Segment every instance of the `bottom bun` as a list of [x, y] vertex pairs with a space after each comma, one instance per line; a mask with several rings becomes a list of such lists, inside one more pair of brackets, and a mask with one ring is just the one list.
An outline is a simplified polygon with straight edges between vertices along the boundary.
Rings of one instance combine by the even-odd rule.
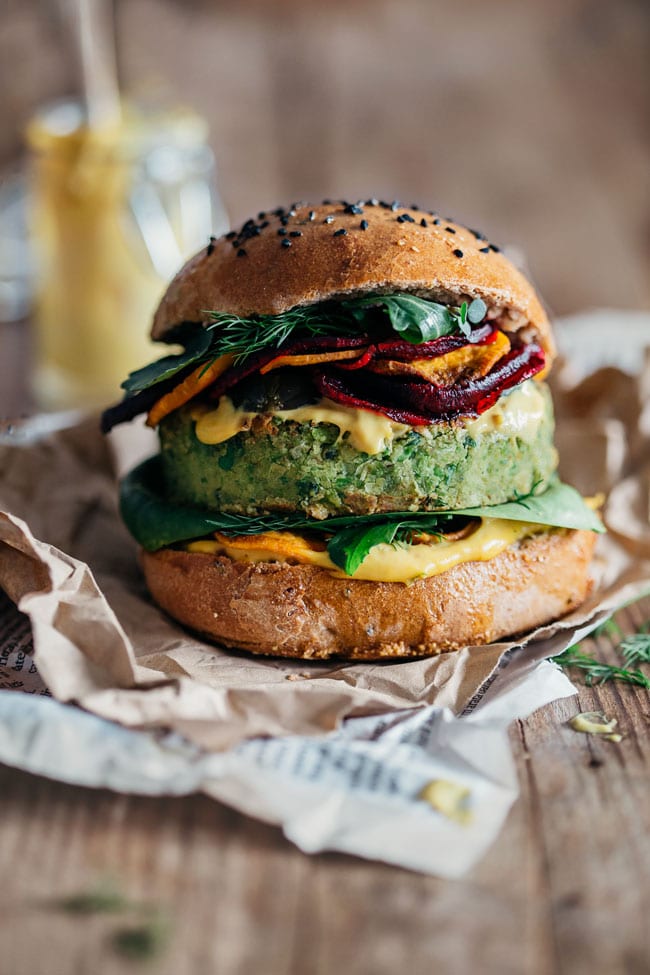
[[187, 627], [220, 644], [260, 654], [315, 659], [334, 657], [357, 660], [396, 659], [428, 656], [470, 645], [483, 644], [521, 633], [565, 615], [581, 603], [592, 587], [587, 570], [597, 536], [592, 532], [556, 530], [523, 540], [487, 562], [469, 562], [412, 584], [372, 582], [335, 577], [318, 566], [236, 562], [223, 556], [166, 549], [142, 555], [145, 577], [152, 596], [168, 614]]

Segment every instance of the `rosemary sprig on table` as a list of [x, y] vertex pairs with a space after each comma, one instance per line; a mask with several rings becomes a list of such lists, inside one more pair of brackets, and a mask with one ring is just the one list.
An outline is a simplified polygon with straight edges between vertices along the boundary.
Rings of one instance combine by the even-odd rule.
[[[650, 689], [650, 679], [638, 667], [632, 670], [631, 665], [650, 662], [650, 634], [647, 629], [650, 625], [646, 622], [637, 633], [623, 638], [617, 647], [628, 667], [621, 667], [604, 663], [591, 654], [581, 651], [579, 644], [568, 648], [561, 654], [553, 658], [554, 662], [565, 668], [573, 668], [583, 671], [586, 685], [602, 684], [611, 680]], [[614, 620], [610, 619], [595, 630], [594, 635], [622, 635], [621, 629]]]
[[643, 663], [650, 663], [650, 634], [648, 631], [648, 624], [645, 624], [637, 633], [626, 637], [620, 644], [619, 649], [623, 657], [628, 665]]

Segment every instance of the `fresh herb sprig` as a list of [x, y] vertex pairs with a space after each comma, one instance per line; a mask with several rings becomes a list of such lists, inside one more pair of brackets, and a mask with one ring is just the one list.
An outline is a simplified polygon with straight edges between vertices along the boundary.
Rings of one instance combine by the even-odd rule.
[[[553, 658], [554, 662], [565, 668], [574, 668], [582, 671], [585, 675], [585, 683], [589, 686], [600, 684], [613, 680], [650, 689], [650, 679], [638, 667], [631, 669], [634, 664], [650, 663], [650, 623], [644, 623], [637, 633], [623, 637], [617, 648], [627, 666], [621, 667], [602, 662], [593, 655], [582, 651], [579, 644], [570, 647], [561, 654]], [[622, 636], [621, 628], [615, 620], [609, 619], [595, 629], [594, 635]]]
[[385, 314], [392, 330], [404, 340], [414, 344], [421, 344], [447, 335], [460, 334], [471, 337], [472, 326], [481, 323], [487, 312], [487, 307], [481, 299], [463, 303], [460, 308], [447, 306], [409, 294], [396, 294], [358, 297], [341, 301], [330, 301], [291, 309], [279, 315], [240, 316], [214, 311], [205, 311], [210, 323], [204, 328], [197, 327], [190, 332], [186, 340], [179, 339], [184, 348], [182, 353], [169, 355], [130, 374], [122, 384], [128, 397], [132, 397], [192, 367], [206, 366], [225, 354], [235, 355], [234, 364], [238, 365], [253, 353], [266, 349], [280, 349], [291, 337], [312, 338], [350, 334], [356, 328], [362, 332], [369, 313], [374, 309]]
[[218, 331], [212, 349], [219, 355], [227, 353], [235, 354], [239, 362], [252, 353], [268, 347], [278, 348], [297, 332], [305, 337], [350, 333], [351, 319], [363, 327], [370, 308], [379, 309], [385, 313], [392, 328], [402, 339], [412, 344], [419, 344], [458, 332], [470, 337], [472, 326], [482, 321], [488, 309], [483, 301], [476, 299], [469, 304], [465, 302], [458, 308], [447, 306], [409, 294], [371, 296], [299, 307], [276, 316], [255, 316], [248, 318], [208, 311], [211, 321], [207, 328]]
[[235, 354], [235, 365], [245, 360], [249, 355], [267, 348], [280, 348], [295, 332], [306, 338], [346, 334], [350, 333], [350, 318], [334, 306], [328, 304], [295, 308], [276, 316], [257, 316], [248, 318], [224, 313], [208, 312], [211, 320], [206, 330], [212, 334], [211, 354], [216, 357], [226, 354]]
[[648, 629], [649, 624], [644, 624], [637, 633], [625, 637], [619, 645], [619, 649], [626, 663], [630, 665], [644, 663], [650, 663], [650, 633]]
[[558, 664], [563, 668], [574, 668], [583, 671], [585, 678], [585, 683], [589, 686], [600, 684], [613, 680], [650, 689], [650, 679], [638, 669], [633, 670], [603, 663], [592, 655], [580, 651], [578, 644], [567, 649], [561, 654], [553, 658], [554, 662]]

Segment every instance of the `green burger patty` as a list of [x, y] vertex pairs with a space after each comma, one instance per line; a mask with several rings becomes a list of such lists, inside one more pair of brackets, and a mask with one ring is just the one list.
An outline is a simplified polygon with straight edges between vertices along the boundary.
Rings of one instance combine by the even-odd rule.
[[327, 423], [300, 423], [275, 418], [260, 431], [248, 430], [216, 445], [205, 445], [196, 438], [191, 404], [177, 410], [163, 420], [159, 428], [166, 493], [170, 500], [225, 512], [252, 516], [272, 512], [301, 512], [313, 518], [407, 510], [442, 510], [499, 504], [544, 488], [556, 468], [557, 456], [553, 443], [554, 425], [550, 393], [541, 385], [545, 399], [544, 416], [534, 430], [525, 437], [489, 430], [471, 434], [462, 421], [436, 423], [395, 437], [380, 454], [369, 455], [354, 449], [334, 425]]

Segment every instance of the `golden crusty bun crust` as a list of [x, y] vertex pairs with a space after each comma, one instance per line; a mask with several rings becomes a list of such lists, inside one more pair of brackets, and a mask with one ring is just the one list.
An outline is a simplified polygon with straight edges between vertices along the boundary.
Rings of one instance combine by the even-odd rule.
[[173, 279], [156, 312], [152, 330], [153, 339], [164, 339], [179, 323], [209, 321], [208, 310], [245, 316], [279, 314], [297, 306], [364, 293], [409, 292], [455, 306], [480, 297], [503, 331], [528, 330], [528, 337], [536, 337], [551, 360], [556, 352], [548, 318], [531, 284], [485, 236], [425, 210], [375, 201], [361, 201], [356, 204], [336, 202], [314, 206], [304, 203], [262, 214], [208, 246], [190, 260]]
[[583, 602], [591, 587], [587, 569], [596, 538], [593, 532], [555, 530], [534, 536], [516, 544], [489, 561], [463, 563], [441, 574], [408, 585], [337, 578], [318, 566], [235, 562], [223, 556], [164, 549], [142, 555], [145, 577], [152, 596], [166, 612], [187, 627], [223, 645], [262, 654], [320, 660], [334, 655], [353, 660], [400, 659], [430, 655], [470, 645], [483, 644], [521, 633], [564, 615]]

